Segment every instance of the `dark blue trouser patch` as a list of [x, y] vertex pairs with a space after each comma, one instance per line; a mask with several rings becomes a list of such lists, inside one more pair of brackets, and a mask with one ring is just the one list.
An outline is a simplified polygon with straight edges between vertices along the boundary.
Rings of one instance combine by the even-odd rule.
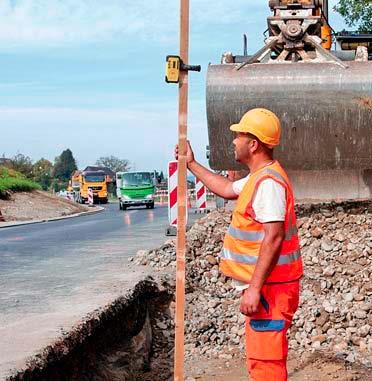
[[284, 329], [285, 325], [285, 321], [283, 320], [260, 319], [251, 319], [250, 321], [250, 325], [253, 330], [258, 331], [263, 331], [261, 332], [268, 331], [280, 331]]

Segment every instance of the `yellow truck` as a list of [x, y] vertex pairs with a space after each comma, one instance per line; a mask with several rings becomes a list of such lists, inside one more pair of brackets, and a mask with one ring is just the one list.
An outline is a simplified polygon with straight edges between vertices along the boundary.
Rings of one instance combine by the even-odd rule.
[[93, 189], [93, 199], [94, 203], [108, 203], [107, 179], [108, 181], [106, 174], [102, 171], [75, 171], [72, 176], [69, 182], [69, 186], [68, 190], [74, 192], [74, 197], [77, 202], [83, 204], [88, 201], [88, 193], [89, 189]]

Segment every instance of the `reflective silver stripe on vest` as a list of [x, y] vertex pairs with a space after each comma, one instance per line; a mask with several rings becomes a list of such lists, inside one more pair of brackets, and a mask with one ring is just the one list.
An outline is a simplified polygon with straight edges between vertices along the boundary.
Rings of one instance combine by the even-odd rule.
[[225, 248], [224, 247], [220, 254], [220, 258], [226, 259], [229, 260], [240, 263], [245, 264], [253, 265], [257, 263], [258, 259], [259, 258], [255, 256], [243, 255], [234, 253]]
[[286, 185], [287, 183], [286, 181], [280, 173], [270, 168], [265, 168], [260, 174], [260, 178], [262, 174], [263, 175], [269, 174], [275, 177], [282, 182], [284, 182]]
[[289, 227], [287, 233], [286, 231], [285, 239], [286, 241], [290, 241], [293, 237], [293, 236], [297, 235], [298, 231], [297, 227], [293, 225]]
[[288, 264], [297, 261], [301, 256], [301, 252], [302, 251], [298, 250], [291, 253], [283, 255], [280, 255], [277, 264], [279, 265]]
[[290, 241], [294, 235], [297, 235], [298, 231], [296, 224], [293, 224], [292, 214], [289, 214], [288, 227], [288, 229], [286, 233], [285, 238], [286, 241]]
[[[252, 256], [243, 254], [239, 254], [232, 252], [225, 248], [220, 252], [220, 257], [224, 259], [230, 260], [235, 262], [249, 265], [253, 265], [257, 263], [259, 256]], [[301, 256], [300, 250], [298, 250], [288, 254], [284, 254], [280, 255], [278, 260], [277, 265], [289, 264], [298, 260]]]
[[247, 231], [241, 230], [230, 225], [229, 229], [228, 230], [228, 234], [232, 236], [233, 238], [241, 240], [252, 241], [262, 241], [265, 235], [264, 231]]
[[[236, 239], [248, 241], [261, 241], [263, 240], [265, 235], [264, 231], [245, 231], [234, 227], [230, 225], [230, 226], [227, 233], [231, 236]], [[286, 231], [285, 239], [286, 241], [290, 241], [294, 235], [296, 235], [298, 231], [296, 226], [290, 226], [287, 232]]]

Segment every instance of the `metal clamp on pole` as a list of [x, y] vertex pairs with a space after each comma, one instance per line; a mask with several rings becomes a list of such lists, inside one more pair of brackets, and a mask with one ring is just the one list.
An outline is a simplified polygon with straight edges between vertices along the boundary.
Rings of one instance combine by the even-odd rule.
[[181, 60], [181, 70], [184, 71], [195, 71], [200, 72], [201, 70], [201, 66], [199, 65], [190, 65], [184, 64]]
[[179, 83], [180, 76], [180, 72], [183, 71], [195, 71], [200, 72], [201, 70], [201, 66], [199, 65], [188, 65], [183, 63], [182, 59], [178, 56], [172, 55], [168, 55], [166, 58], [166, 70], [165, 81], [168, 83]]

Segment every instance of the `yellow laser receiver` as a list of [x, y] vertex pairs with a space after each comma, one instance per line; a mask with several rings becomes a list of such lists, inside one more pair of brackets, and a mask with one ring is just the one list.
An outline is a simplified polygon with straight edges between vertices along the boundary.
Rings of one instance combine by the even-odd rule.
[[166, 58], [166, 72], [165, 81], [168, 83], [178, 83], [179, 81], [181, 62], [181, 60], [179, 56], [175, 56], [169, 55]]
[[179, 83], [180, 75], [180, 71], [196, 71], [200, 72], [201, 70], [201, 66], [199, 65], [186, 65], [184, 64], [179, 56], [172, 55], [168, 55], [166, 58], [166, 70], [165, 81], [168, 83]]

